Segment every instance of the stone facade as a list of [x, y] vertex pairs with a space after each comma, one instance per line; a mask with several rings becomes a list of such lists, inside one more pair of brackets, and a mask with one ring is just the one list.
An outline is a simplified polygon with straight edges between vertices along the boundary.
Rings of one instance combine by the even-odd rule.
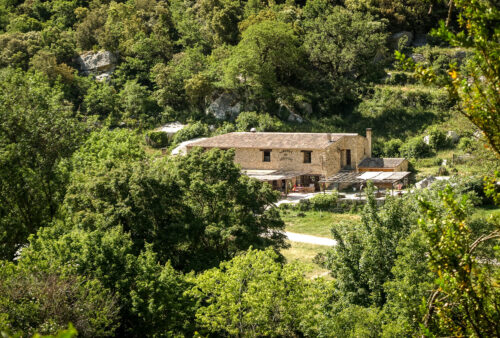
[[[357, 134], [331, 134], [335, 136], [335, 140], [327, 144], [322, 143], [317, 147], [310, 143], [301, 148], [300, 143], [286, 148], [280, 147], [274, 147], [268, 143], [262, 147], [231, 146], [229, 140], [225, 146], [219, 145], [218, 147], [224, 149], [235, 148], [235, 162], [242, 166], [242, 170], [277, 170], [300, 173], [300, 175], [306, 175], [328, 177], [338, 172], [343, 168], [357, 170], [357, 165], [370, 154], [369, 140], [366, 138]], [[216, 147], [209, 140], [198, 143], [195, 142], [187, 147], [190, 148], [197, 146], [208, 148]], [[310, 152], [311, 158], [310, 163], [305, 163], [305, 152]], [[264, 151], [270, 151], [270, 161], [264, 161]]]

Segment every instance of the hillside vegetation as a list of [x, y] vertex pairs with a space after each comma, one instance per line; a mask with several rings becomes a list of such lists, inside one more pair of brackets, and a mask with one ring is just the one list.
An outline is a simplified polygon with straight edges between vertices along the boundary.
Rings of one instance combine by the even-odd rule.
[[[499, 7], [492, 0], [435, 0], [135, 0], [119, 1], [97, 0], [0, 0], [0, 336], [27, 337], [35, 334], [92, 337], [301, 337], [500, 336], [499, 191], [500, 116]], [[337, 205], [337, 194], [318, 196], [295, 207], [275, 207], [280, 195], [269, 185], [242, 175], [232, 150], [193, 151], [185, 156], [170, 156], [169, 151], [182, 142], [197, 137], [254, 129], [260, 131], [363, 132], [373, 127], [373, 156], [407, 157], [418, 178], [430, 175], [451, 175], [450, 184], [442, 183], [399, 197], [388, 197], [384, 205], [377, 205], [371, 184], [366, 189], [367, 205]], [[330, 248], [288, 242], [284, 230], [333, 238], [338, 244]], [[170, 138], [156, 130], [161, 125], [175, 120], [188, 125]]]

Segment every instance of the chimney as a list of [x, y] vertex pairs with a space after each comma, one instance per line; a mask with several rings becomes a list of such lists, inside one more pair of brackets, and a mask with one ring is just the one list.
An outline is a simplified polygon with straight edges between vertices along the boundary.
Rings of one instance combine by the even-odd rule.
[[366, 131], [366, 138], [368, 142], [368, 151], [367, 156], [370, 157], [372, 156], [372, 130], [371, 128], [367, 128]]

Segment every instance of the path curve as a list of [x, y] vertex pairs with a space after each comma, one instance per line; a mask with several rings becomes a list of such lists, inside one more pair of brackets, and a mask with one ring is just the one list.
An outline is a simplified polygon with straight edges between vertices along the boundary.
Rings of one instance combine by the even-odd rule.
[[285, 234], [288, 238], [291, 241], [311, 244], [327, 246], [332, 246], [336, 245], [336, 241], [332, 239], [328, 238], [314, 236], [290, 232], [285, 232]]

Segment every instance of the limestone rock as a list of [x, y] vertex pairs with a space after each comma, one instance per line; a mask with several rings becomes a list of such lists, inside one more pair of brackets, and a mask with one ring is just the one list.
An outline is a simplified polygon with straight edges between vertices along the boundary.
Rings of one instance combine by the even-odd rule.
[[425, 144], [429, 145], [430, 143], [430, 135], [425, 135], [427, 136], [424, 136], [423, 140]]
[[446, 136], [451, 142], [456, 143], [459, 141], [460, 137], [455, 131], [448, 131]]
[[242, 107], [241, 103], [237, 99], [234, 95], [228, 93], [224, 93], [219, 96], [208, 106], [206, 110], [206, 114], [211, 114], [217, 119], [222, 120], [229, 119], [233, 119], [237, 117], [241, 111]]
[[87, 52], [78, 56], [75, 61], [79, 64], [81, 72], [86, 75], [93, 74], [99, 75], [105, 73], [109, 73], [113, 71], [115, 67], [116, 63], [116, 56], [112, 52], [106, 51], [101, 51], [97, 52]]
[[95, 77], [95, 80], [101, 82], [106, 82], [106, 83], [110, 82], [112, 73], [113, 72], [109, 71], [100, 74]]
[[403, 38], [407, 39], [405, 43], [406, 47], [407, 46], [411, 45], [413, 38], [413, 33], [408, 31], [401, 31], [390, 36], [389, 39], [389, 46], [393, 49], [398, 49], [400, 42]]
[[415, 63], [421, 63], [425, 62], [425, 58], [423, 54], [418, 53], [414, 53], [410, 55], [410, 56]]
[[174, 134], [183, 129], [187, 126], [179, 122], [170, 122], [172, 123], [168, 123], [158, 128], [157, 131], [165, 132], [168, 136], [169, 138], [173, 137]]
[[308, 115], [312, 114], [313, 110], [312, 105], [308, 102], [300, 102], [298, 105], [301, 111], [306, 114]]
[[292, 122], [296, 122], [301, 123], [304, 121], [302, 117], [299, 115], [291, 111], [288, 117], [288, 121]]
[[[305, 120], [300, 115], [296, 113], [292, 107], [291, 107], [281, 99], [276, 100], [280, 105], [279, 111], [281, 116], [286, 117], [287, 120], [291, 122], [296, 122], [301, 123]], [[311, 108], [311, 113], [312, 111], [312, 106]]]

